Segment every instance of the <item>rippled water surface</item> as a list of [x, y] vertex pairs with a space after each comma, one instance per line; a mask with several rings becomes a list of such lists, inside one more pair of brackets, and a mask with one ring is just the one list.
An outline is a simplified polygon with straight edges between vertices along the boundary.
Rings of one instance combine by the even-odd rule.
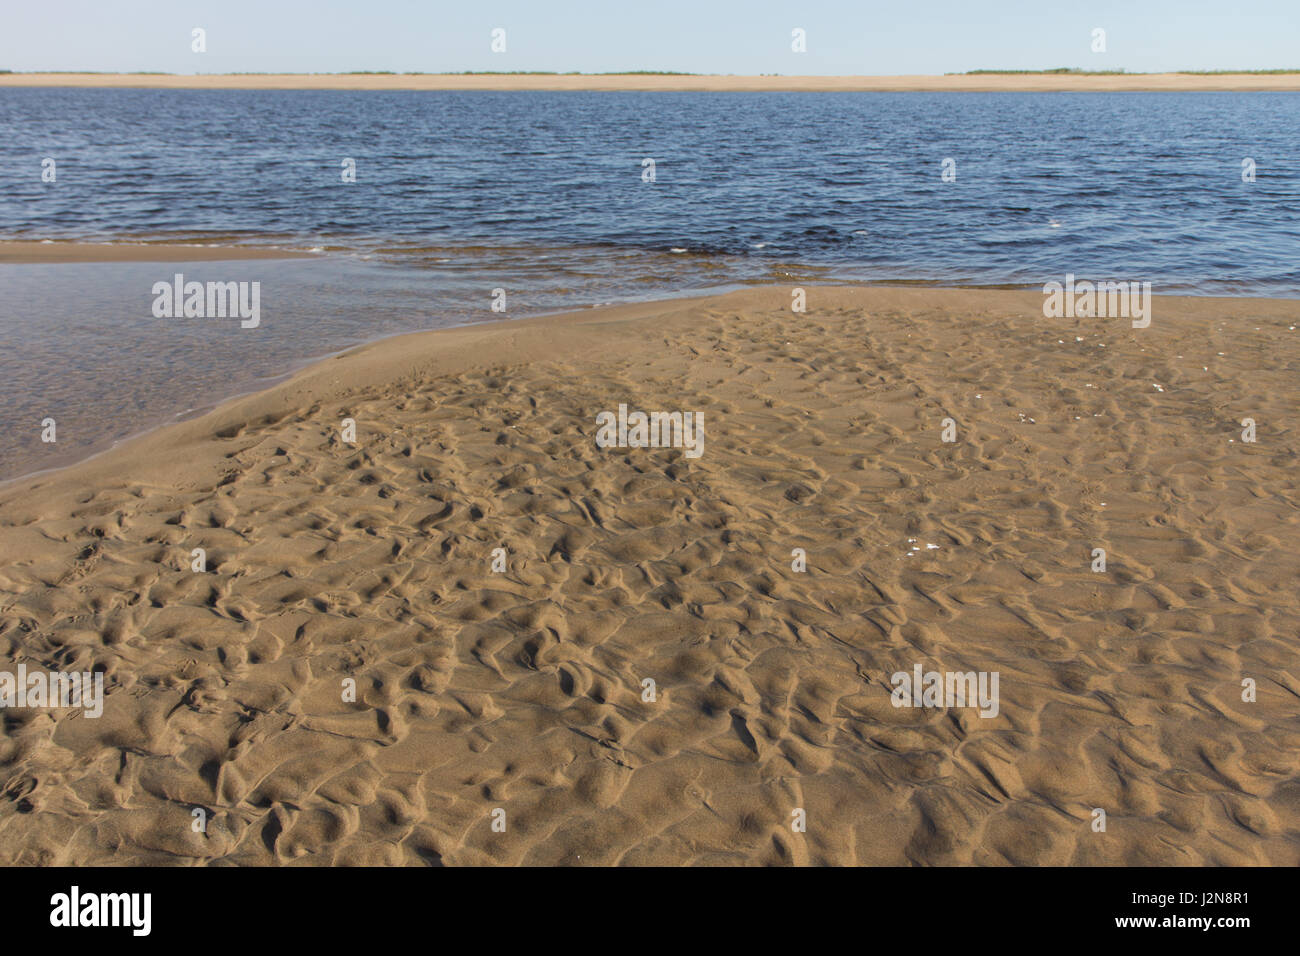
[[[616, 270], [635, 283], [636, 252], [647, 253], [647, 274], [671, 282], [659, 255], [734, 257], [725, 271], [733, 278], [758, 278], [788, 262], [819, 265], [845, 277], [1029, 284], [1061, 272], [1132, 275], [1191, 291], [1300, 292], [1300, 93], [633, 93], [52, 90], [0, 90], [0, 236], [238, 238], [364, 249], [414, 249], [417, 261], [465, 256], [479, 269], [499, 245], [543, 247], [557, 266], [579, 274]], [[58, 184], [41, 183], [39, 161], [47, 155], [58, 161]], [[341, 183], [343, 158], [356, 159], [357, 184]], [[942, 159], [956, 160], [957, 182], [941, 181]], [[1257, 182], [1242, 183], [1241, 160], [1257, 163]], [[642, 182], [643, 159], [655, 159], [655, 184]]]

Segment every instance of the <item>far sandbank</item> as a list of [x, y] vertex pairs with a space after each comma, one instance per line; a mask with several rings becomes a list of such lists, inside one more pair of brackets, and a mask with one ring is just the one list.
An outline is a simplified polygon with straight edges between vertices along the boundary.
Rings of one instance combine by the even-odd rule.
[[1300, 73], [1150, 74], [987, 74], [856, 76], [705, 75], [687, 74], [404, 74], [382, 73], [309, 74], [206, 74], [22, 73], [0, 75], [0, 87], [79, 87], [181, 89], [436, 91], [582, 91], [845, 92], [849, 91], [880, 92], [925, 91], [930, 92], [1243, 91], [1300, 91]]
[[259, 246], [210, 245], [196, 245], [161, 243], [136, 243], [57, 241], [0, 241], [0, 263], [17, 264], [111, 262], [175, 262], [302, 258], [311, 257], [311, 252]]

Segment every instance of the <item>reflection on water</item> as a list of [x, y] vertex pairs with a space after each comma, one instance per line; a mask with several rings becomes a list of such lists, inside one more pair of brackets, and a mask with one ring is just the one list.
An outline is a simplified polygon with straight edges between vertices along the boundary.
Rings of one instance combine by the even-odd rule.
[[[620, 272], [619, 257], [587, 259], [577, 255], [517, 250], [454, 260], [432, 250], [403, 264], [338, 255], [307, 259], [179, 263], [97, 263], [0, 266], [0, 425], [8, 439], [0, 448], [0, 479], [70, 463], [145, 429], [261, 387], [316, 358], [388, 335], [576, 308], [590, 304], [721, 290], [726, 267], [708, 260], [680, 261], [674, 269], [648, 267], [632, 284]], [[179, 272], [186, 282], [260, 282], [260, 326], [245, 330], [238, 318], [154, 318], [154, 283], [172, 283]], [[57, 422], [57, 444], [42, 443], [40, 423], [49, 416]], [[507, 313], [492, 313], [492, 289], [505, 288]]]

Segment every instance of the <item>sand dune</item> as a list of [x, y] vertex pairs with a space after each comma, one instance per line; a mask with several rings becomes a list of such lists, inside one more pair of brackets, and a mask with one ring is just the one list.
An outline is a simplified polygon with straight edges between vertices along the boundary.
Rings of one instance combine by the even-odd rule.
[[959, 92], [1020, 91], [1271, 91], [1300, 89], [1300, 74], [1227, 73], [1223, 74], [987, 74], [860, 76], [697, 75], [691, 74], [408, 74], [374, 73], [324, 74], [210, 74], [16, 73], [0, 75], [0, 87], [93, 87], [175, 89], [331, 89], [370, 90], [729, 91], [955, 91]]
[[[99, 720], [71, 711], [8, 710], [0, 755], [0, 862], [8, 864], [1296, 864], [1300, 859], [1300, 641], [1296, 397], [1300, 302], [1159, 298], [1150, 329], [1108, 319], [1044, 319], [1038, 293], [916, 289], [810, 289], [807, 315], [792, 314], [789, 289], [763, 289], [714, 298], [633, 306], [392, 339], [322, 363], [275, 389], [138, 440], [87, 464], [0, 489], [0, 668], [104, 669], [110, 689]], [[914, 667], [1000, 673], [1000, 712], [891, 706], [889, 675]], [[598, 448], [594, 415], [618, 407], [703, 412], [705, 450]], [[206, 548], [207, 572], [190, 571], [192, 548]], [[1107, 572], [1090, 571], [1093, 548], [1108, 550]], [[1258, 442], [1241, 442], [1242, 418], [1257, 421]], [[1258, 681], [1258, 701], [1242, 702], [1242, 679]], [[341, 441], [342, 419], [356, 420], [356, 445]], [[957, 442], [941, 442], [942, 419], [956, 420]], [[508, 570], [492, 572], [493, 549], [507, 549]], [[807, 572], [792, 570], [793, 549], [807, 550]]]

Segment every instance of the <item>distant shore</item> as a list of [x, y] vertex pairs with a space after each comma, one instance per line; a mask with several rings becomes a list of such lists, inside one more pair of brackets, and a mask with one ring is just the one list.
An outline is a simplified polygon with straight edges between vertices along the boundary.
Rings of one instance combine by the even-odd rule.
[[651, 74], [536, 74], [532, 73], [408, 74], [372, 73], [324, 74], [211, 74], [189, 75], [142, 73], [0, 73], [0, 87], [83, 87], [173, 89], [398, 90], [491, 91], [804, 91], [811, 92], [878, 91], [982, 92], [1117, 91], [1300, 91], [1300, 73], [1146, 74], [1029, 73], [875, 76], [818, 76]]

